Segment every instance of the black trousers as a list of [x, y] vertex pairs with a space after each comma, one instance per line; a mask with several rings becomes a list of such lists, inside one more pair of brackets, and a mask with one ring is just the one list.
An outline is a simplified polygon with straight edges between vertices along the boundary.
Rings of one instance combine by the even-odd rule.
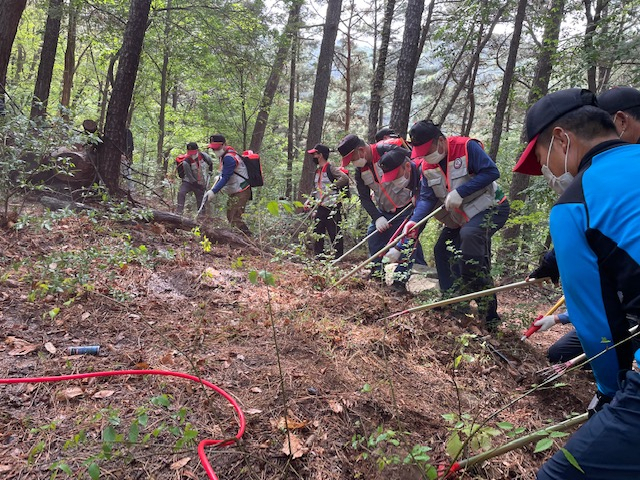
[[332, 245], [335, 250], [335, 258], [339, 258], [343, 253], [343, 238], [340, 229], [340, 224], [342, 220], [341, 206], [337, 206], [332, 208], [328, 208], [324, 206], [319, 206], [315, 213], [315, 218], [316, 224], [314, 229], [314, 233], [320, 236], [314, 242], [314, 252], [317, 257], [323, 254], [325, 245], [325, 236], [328, 236]]

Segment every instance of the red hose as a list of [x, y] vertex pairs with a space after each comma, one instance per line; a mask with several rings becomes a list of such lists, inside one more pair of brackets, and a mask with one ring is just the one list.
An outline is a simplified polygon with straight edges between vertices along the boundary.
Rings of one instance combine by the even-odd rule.
[[212, 480], [219, 480], [212, 468], [206, 456], [204, 449], [207, 446], [214, 446], [223, 447], [231, 445], [240, 440], [245, 430], [246, 424], [245, 416], [237, 402], [225, 391], [208, 381], [189, 374], [178, 372], [158, 370], [122, 370], [118, 371], [97, 372], [78, 374], [47, 377], [18, 378], [0, 379], [0, 384], [35, 383], [45, 383], [81, 379], [85, 378], [127, 375], [158, 375], [178, 377], [191, 380], [200, 383], [216, 392], [222, 396], [232, 405], [238, 416], [238, 422], [239, 426], [238, 431], [233, 439], [220, 440], [206, 439], [201, 441], [198, 446], [198, 453], [202, 464], [208, 476]]

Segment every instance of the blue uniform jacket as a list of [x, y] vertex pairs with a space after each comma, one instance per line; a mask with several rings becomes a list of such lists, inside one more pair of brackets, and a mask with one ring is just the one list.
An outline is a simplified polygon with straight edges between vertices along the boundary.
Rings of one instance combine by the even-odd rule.
[[[638, 199], [638, 180], [640, 176], [640, 145], [633, 145], [617, 140], [611, 140], [602, 143], [590, 150], [582, 160], [576, 178], [551, 209], [550, 228], [555, 249], [568, 311], [587, 356], [592, 357], [628, 336], [629, 325], [625, 314], [640, 314], [640, 203]], [[632, 367], [632, 343], [628, 341], [591, 361], [598, 388], [604, 394], [613, 396], [618, 389], [618, 371]]]
[[[458, 194], [463, 198], [487, 186], [500, 177], [499, 171], [496, 165], [477, 141], [469, 141], [468, 146], [468, 160], [469, 172], [475, 175], [473, 179], [458, 188]], [[421, 174], [421, 188], [416, 207], [410, 221], [418, 222], [430, 213], [438, 203], [438, 199], [432, 188], [428, 186], [427, 180]], [[447, 158], [441, 161], [440, 166], [446, 171]]]

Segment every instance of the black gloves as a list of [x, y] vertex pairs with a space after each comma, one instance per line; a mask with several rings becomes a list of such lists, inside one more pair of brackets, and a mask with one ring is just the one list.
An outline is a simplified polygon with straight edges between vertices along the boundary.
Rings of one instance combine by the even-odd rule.
[[612, 398], [604, 394], [599, 391], [598, 390], [590, 402], [587, 410], [589, 418], [602, 409], [607, 403], [611, 402]]
[[545, 254], [540, 263], [538, 267], [529, 274], [528, 278], [534, 278], [538, 279], [547, 277], [551, 279], [553, 283], [557, 285], [559, 282], [560, 276], [558, 267], [556, 259], [555, 251], [556, 250], [552, 249]]

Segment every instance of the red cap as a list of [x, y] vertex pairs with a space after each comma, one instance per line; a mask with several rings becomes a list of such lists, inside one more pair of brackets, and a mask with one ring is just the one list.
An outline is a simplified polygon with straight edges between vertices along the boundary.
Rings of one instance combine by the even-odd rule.
[[403, 165], [401, 165], [388, 172], [384, 173], [382, 177], [381, 178], [381, 183], [384, 183], [389, 182], [395, 180], [398, 176], [400, 172]]
[[423, 157], [427, 155], [427, 153], [433, 142], [433, 139], [421, 145], [413, 145], [411, 155], [412, 160], [414, 158]]
[[349, 165], [351, 161], [353, 156], [354, 150], [353, 150], [344, 156], [342, 158], [341, 166], [344, 167], [348, 166]]
[[528, 144], [512, 171], [528, 175], [542, 175], [541, 167], [535, 154], [535, 148], [539, 135], [536, 135]]
[[187, 155], [192, 156], [190, 155], [194, 155], [198, 153], [198, 150], [187, 150]]
[[208, 146], [208, 148], [215, 150], [216, 150], [222, 147], [223, 143], [219, 142], [211, 142]]

